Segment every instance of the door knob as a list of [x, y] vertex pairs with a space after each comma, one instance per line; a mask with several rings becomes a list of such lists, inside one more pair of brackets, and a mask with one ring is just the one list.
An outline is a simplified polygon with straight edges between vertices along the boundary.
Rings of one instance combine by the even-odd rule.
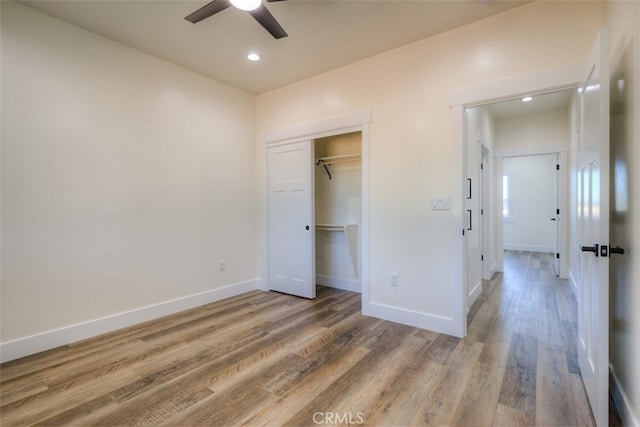
[[596, 257], [598, 256], [599, 243], [598, 245], [597, 243], [593, 245], [595, 246], [582, 246], [581, 249], [582, 252], [593, 252]]
[[614, 247], [610, 247], [609, 252], [609, 256], [611, 256], [613, 254], [618, 254], [623, 255], [625, 252], [626, 251], [622, 248], [618, 246]]

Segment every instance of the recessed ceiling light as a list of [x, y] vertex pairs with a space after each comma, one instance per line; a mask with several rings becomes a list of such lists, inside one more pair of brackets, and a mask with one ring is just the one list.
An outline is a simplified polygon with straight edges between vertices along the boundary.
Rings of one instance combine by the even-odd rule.
[[528, 102], [533, 100], [533, 98], [529, 96], [522, 98], [522, 102]]
[[260, 56], [256, 53], [249, 53], [247, 57], [250, 61], [256, 61], [260, 60]]

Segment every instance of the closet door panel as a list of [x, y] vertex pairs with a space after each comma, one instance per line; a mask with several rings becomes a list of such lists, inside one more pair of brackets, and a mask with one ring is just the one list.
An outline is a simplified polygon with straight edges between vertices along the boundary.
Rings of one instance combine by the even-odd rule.
[[273, 290], [308, 298], [315, 298], [315, 254], [312, 179], [312, 168], [313, 160], [310, 140], [286, 145], [268, 148], [268, 210], [269, 288]]

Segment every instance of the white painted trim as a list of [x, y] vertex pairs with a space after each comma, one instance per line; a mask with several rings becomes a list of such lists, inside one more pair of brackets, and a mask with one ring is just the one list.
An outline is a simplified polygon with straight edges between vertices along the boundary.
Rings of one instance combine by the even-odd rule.
[[527, 94], [555, 91], [576, 86], [582, 81], [584, 71], [586, 67], [586, 63], [578, 63], [556, 68], [513, 77], [470, 87], [465, 87], [452, 91], [450, 97], [451, 105], [463, 105], [467, 107], [484, 104], [500, 100], [514, 98]]
[[[569, 180], [569, 152], [565, 151], [554, 151], [530, 149], [524, 150], [519, 148], [511, 150], [503, 150], [498, 153], [496, 158], [498, 170], [497, 179], [503, 176], [503, 164], [504, 158], [511, 157], [522, 157], [553, 154], [557, 156], [557, 161], [560, 166], [560, 172], [559, 179], [556, 184], [559, 196], [558, 201], [558, 207], [560, 210], [558, 236], [558, 245], [557, 249], [552, 247], [541, 247], [526, 245], [510, 244], [504, 244], [504, 223], [513, 223], [514, 217], [503, 218], [502, 221], [498, 220], [497, 229], [498, 240], [496, 244], [500, 260], [499, 264], [503, 266], [502, 254], [504, 250], [513, 250], [550, 253], [556, 253], [556, 249], [560, 256], [560, 260], [559, 264], [560, 268], [559, 277], [564, 279], [568, 278], [569, 270], [569, 259], [571, 255], [569, 251], [569, 223], [570, 219]], [[502, 198], [502, 187], [499, 181], [496, 183], [498, 196], [498, 207], [499, 209]]]
[[503, 246], [504, 240], [504, 219], [501, 220], [503, 190], [501, 181], [504, 173], [503, 162], [502, 157], [495, 157], [496, 165], [496, 182], [494, 183], [496, 186], [496, 196], [494, 210], [496, 228], [496, 270], [503, 272], [504, 270], [504, 250]]
[[473, 287], [471, 291], [469, 293], [467, 301], [467, 309], [469, 309], [481, 294], [482, 292], [482, 281], [478, 281]]
[[493, 211], [491, 192], [493, 186], [492, 179], [493, 168], [496, 166], [493, 163], [491, 150], [483, 143], [481, 143], [481, 159], [483, 166], [480, 171], [480, 177], [482, 197], [481, 202], [481, 208], [484, 212], [480, 215], [482, 235], [481, 243], [482, 265], [482, 278], [486, 280], [490, 280], [493, 274], [490, 263], [495, 253], [495, 242], [492, 242], [492, 226], [496, 217]]
[[249, 280], [219, 288], [124, 312], [111, 315], [81, 323], [6, 342], [0, 344], [0, 362], [5, 362], [99, 335], [186, 310], [258, 289], [256, 280]]
[[467, 292], [466, 288], [467, 274], [467, 259], [465, 247], [465, 238], [463, 234], [465, 217], [464, 212], [465, 201], [466, 167], [466, 119], [464, 105], [457, 105], [453, 107], [454, 131], [454, 141], [458, 141], [453, 146], [453, 157], [454, 161], [452, 166], [453, 180], [453, 187], [451, 203], [453, 222], [451, 234], [454, 241], [452, 259], [462, 260], [462, 268], [452, 270], [452, 295], [454, 307], [453, 313], [455, 331], [451, 334], [463, 338], [467, 333]]
[[370, 213], [370, 122], [362, 123], [362, 156], [361, 165], [362, 169], [361, 190], [361, 201], [362, 205], [361, 218], [361, 224], [359, 232], [360, 246], [361, 267], [360, 271], [362, 299], [362, 310], [364, 313], [365, 305], [369, 303], [369, 261]]
[[571, 288], [573, 292], [574, 297], [574, 299], [575, 297], [577, 302], [578, 295], [577, 282], [574, 276], [572, 271], [570, 271], [569, 274], [569, 282], [571, 286]]
[[624, 426], [631, 426], [640, 427], [640, 419], [634, 411], [632, 402], [625, 391], [617, 377], [613, 368], [610, 364], [609, 369], [610, 374], [609, 377], [609, 385], [611, 396], [618, 411]]
[[491, 265], [490, 270], [491, 278], [487, 280], [489, 280], [492, 279], [494, 274], [498, 271], [497, 268], [497, 263], [495, 262]]
[[556, 251], [555, 247], [549, 246], [530, 245], [524, 244], [504, 244], [504, 250], [519, 251], [533, 252], [546, 253], [550, 253], [554, 254]]
[[271, 144], [292, 139], [315, 139], [323, 137], [349, 133], [348, 128], [359, 127], [372, 121], [372, 110], [366, 110], [308, 123], [304, 123], [273, 131], [266, 132], [260, 139], [261, 143], [266, 144]]
[[565, 150], [541, 150], [535, 147], [521, 148], [523, 147], [511, 147], [507, 148], [504, 148], [496, 152], [496, 158], [501, 160], [505, 158], [516, 157], [523, 157], [543, 155], [559, 155], [563, 153], [567, 154], [569, 152]]
[[256, 280], [255, 278], [256, 288], [258, 290], [265, 291], [265, 292], [269, 291], [268, 284], [269, 283], [265, 280], [261, 278], [257, 278]]
[[362, 286], [360, 281], [341, 278], [339, 277], [329, 276], [316, 274], [316, 283], [317, 285], [329, 287], [348, 291], [360, 293], [362, 292]]
[[570, 235], [569, 234], [569, 228], [571, 212], [570, 207], [570, 182], [569, 155], [569, 151], [563, 151], [558, 154], [558, 162], [560, 168], [557, 185], [558, 197], [558, 206], [560, 213], [558, 217], [558, 244], [557, 251], [560, 255], [559, 264], [559, 277], [567, 280], [569, 272], [569, 261], [570, 257], [569, 244]]
[[458, 328], [454, 319], [390, 306], [382, 304], [369, 302], [365, 307], [363, 304], [363, 315], [370, 316], [411, 326], [429, 330], [440, 333], [460, 337]]

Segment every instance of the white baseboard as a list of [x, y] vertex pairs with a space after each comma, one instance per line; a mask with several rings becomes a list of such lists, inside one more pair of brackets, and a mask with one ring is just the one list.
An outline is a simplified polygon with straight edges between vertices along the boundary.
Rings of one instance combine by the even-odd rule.
[[552, 253], [556, 253], [556, 249], [554, 247], [544, 246], [533, 245], [517, 244], [509, 244], [505, 243], [503, 247], [504, 250], [521, 251], [531, 252]]
[[204, 292], [187, 296], [164, 302], [112, 315], [22, 338], [6, 342], [0, 343], [0, 363], [12, 360], [113, 331], [182, 311], [258, 289], [259, 280], [250, 280], [245, 282], [234, 284]]
[[360, 293], [362, 292], [361, 282], [356, 280], [351, 280], [337, 277], [321, 275], [316, 275], [316, 284], [319, 285], [344, 290]]
[[491, 280], [496, 272], [496, 268], [497, 264], [494, 262], [490, 267], [488, 273], [488, 277], [483, 275], [483, 279], [486, 280]]
[[254, 281], [256, 284], [256, 288], [257, 290], [261, 290], [267, 292], [270, 290], [268, 280], [262, 279], [263, 278], [258, 278]]
[[479, 282], [475, 284], [471, 291], [469, 293], [467, 300], [467, 309], [469, 309], [480, 295], [482, 291], [482, 281], [479, 281]]
[[453, 319], [435, 315], [389, 306], [383, 304], [367, 302], [363, 301], [362, 312], [365, 315], [395, 322], [436, 332], [454, 336], [461, 337]]
[[640, 419], [638, 418], [638, 414], [634, 413], [634, 409], [632, 403], [622, 387], [611, 365], [610, 366], [609, 385], [611, 396], [618, 411], [624, 426], [631, 426], [640, 427]]

